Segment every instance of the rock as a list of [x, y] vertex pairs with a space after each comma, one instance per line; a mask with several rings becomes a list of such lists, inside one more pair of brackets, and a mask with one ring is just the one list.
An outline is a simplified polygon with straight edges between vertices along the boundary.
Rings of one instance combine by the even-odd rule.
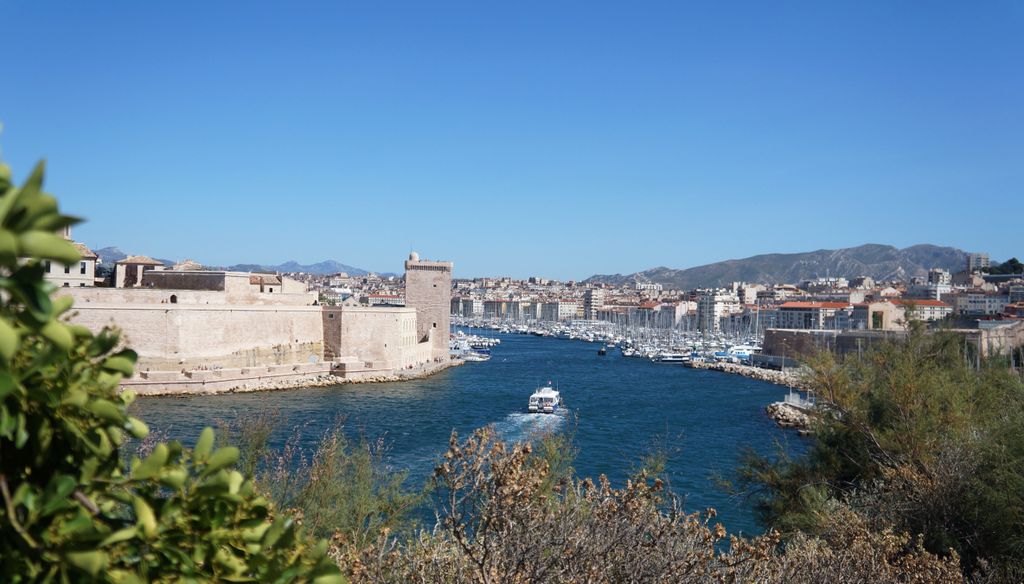
[[776, 422], [781, 428], [792, 428], [800, 430], [801, 435], [806, 435], [810, 433], [811, 417], [806, 411], [786, 403], [782, 402], [775, 402], [765, 407], [767, 415]]

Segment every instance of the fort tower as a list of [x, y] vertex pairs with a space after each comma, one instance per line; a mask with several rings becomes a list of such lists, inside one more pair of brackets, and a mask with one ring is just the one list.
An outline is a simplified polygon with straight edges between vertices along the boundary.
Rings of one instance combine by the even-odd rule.
[[429, 341], [431, 345], [431, 358], [446, 358], [449, 354], [449, 343], [451, 284], [453, 264], [448, 262], [421, 260], [416, 252], [412, 252], [405, 263], [406, 279], [406, 306], [416, 308], [416, 318], [417, 338], [419, 342]]

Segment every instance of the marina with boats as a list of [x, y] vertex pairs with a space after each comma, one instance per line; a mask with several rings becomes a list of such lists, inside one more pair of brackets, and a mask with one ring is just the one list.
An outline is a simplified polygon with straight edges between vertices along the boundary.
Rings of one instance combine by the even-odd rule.
[[[721, 333], [708, 334], [696, 331], [642, 327], [629, 327], [601, 321], [541, 321], [522, 323], [493, 319], [452, 316], [453, 334], [453, 350], [465, 351], [467, 346], [472, 350], [488, 349], [482, 337], [469, 334], [460, 329], [485, 330], [506, 334], [526, 334], [595, 343], [599, 344], [597, 351], [600, 356], [616, 350], [624, 357], [642, 358], [661, 363], [689, 364], [694, 362], [751, 364], [751, 357], [760, 351], [760, 338], [748, 335]], [[473, 342], [477, 343], [479, 348], [474, 348]]]

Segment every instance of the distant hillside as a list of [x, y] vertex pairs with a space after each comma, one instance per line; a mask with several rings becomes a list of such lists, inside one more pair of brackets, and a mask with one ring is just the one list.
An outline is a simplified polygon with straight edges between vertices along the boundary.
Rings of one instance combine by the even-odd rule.
[[789, 282], [794, 283], [813, 278], [826, 276], [851, 278], [861, 276], [869, 276], [877, 280], [907, 279], [925, 275], [929, 268], [942, 268], [955, 272], [963, 269], [966, 263], [966, 253], [960, 249], [923, 244], [900, 249], [888, 245], [866, 244], [858, 247], [788, 254], [768, 254], [714, 263], [686, 269], [659, 267], [628, 275], [594, 275], [585, 282], [617, 284], [633, 281], [651, 281], [659, 283], [668, 288], [687, 290], [699, 287], [719, 287], [734, 281], [768, 284]]
[[[107, 247], [93, 250], [97, 255], [103, 265], [112, 266], [118, 261], [128, 257], [128, 254], [124, 252], [116, 246]], [[152, 258], [168, 266], [174, 265], [174, 261], [158, 258]]]
[[248, 264], [236, 264], [225, 268], [232, 271], [271, 272], [302, 272], [323, 275], [333, 274], [343, 272], [353, 276], [360, 276], [369, 273], [369, 271], [332, 260], [327, 260], [307, 265], [299, 264], [295, 260], [276, 265]]
[[[254, 272], [303, 272], [324, 275], [344, 272], [354, 276], [360, 276], [369, 273], [368, 271], [332, 260], [327, 260], [305, 266], [295, 261], [290, 261], [276, 265], [252, 264], [237, 264], [220, 268], [231, 271]], [[128, 254], [115, 246], [111, 246], [94, 250], [104, 265], [112, 266], [118, 261], [126, 258]], [[176, 262], [158, 258], [154, 258], [169, 266], [173, 266]]]

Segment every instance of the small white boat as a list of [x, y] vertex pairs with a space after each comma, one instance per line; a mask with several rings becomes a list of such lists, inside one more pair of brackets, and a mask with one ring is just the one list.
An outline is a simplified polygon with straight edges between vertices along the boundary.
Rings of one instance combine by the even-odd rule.
[[560, 393], [549, 384], [539, 388], [529, 397], [528, 411], [531, 413], [554, 413], [561, 405]]
[[471, 352], [464, 354], [462, 357], [465, 361], [470, 362], [484, 362], [490, 360], [491, 356], [488, 354], [483, 354], [471, 351]]
[[690, 357], [682, 353], [662, 352], [657, 355], [654, 360], [657, 362], [666, 363], [685, 363], [690, 361]]

